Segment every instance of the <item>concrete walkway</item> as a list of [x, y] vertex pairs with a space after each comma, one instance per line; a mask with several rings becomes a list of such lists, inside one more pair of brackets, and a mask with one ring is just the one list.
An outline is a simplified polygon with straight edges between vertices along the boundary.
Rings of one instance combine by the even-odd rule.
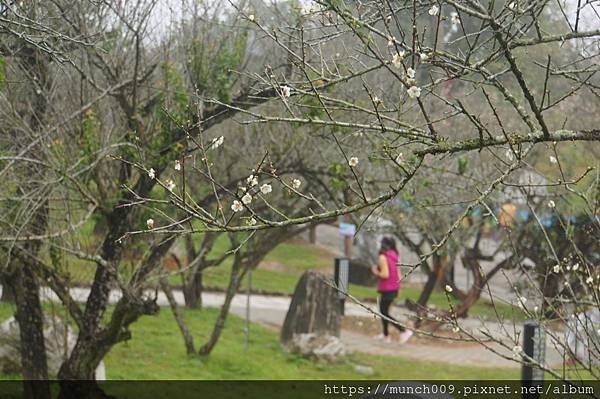
[[[363, 334], [348, 330], [342, 330], [341, 339], [351, 351], [376, 355], [397, 356], [411, 359], [483, 367], [520, 367], [519, 363], [504, 358], [475, 342], [454, 342], [440, 339], [433, 344], [429, 339], [428, 344], [411, 341], [403, 346], [397, 345], [390, 351], [390, 346]], [[278, 331], [283, 323], [292, 298], [280, 296], [250, 295], [250, 320], [262, 324]], [[498, 323], [470, 318], [460, 320], [460, 327], [478, 337], [485, 337], [484, 332], [505, 343], [508, 348], [513, 348], [521, 335], [521, 325], [511, 325], [502, 326]], [[234, 297], [230, 312], [242, 318], [246, 317], [248, 297], [244, 294], [239, 294]], [[373, 313], [358, 304], [346, 302], [345, 312], [346, 316], [373, 318]], [[207, 307], [220, 307], [224, 301], [224, 293], [207, 292], [203, 294], [203, 304]], [[562, 357], [548, 338], [546, 348], [546, 363], [555, 366], [562, 364]], [[85, 301], [90, 291], [86, 288], [74, 288], [70, 291], [76, 301]], [[491, 343], [491, 349], [509, 357], [513, 356], [511, 350], [497, 343]], [[395, 307], [392, 314], [399, 320], [406, 320], [409, 313], [406, 309]], [[45, 300], [58, 301], [54, 293], [47, 289], [42, 294]], [[157, 299], [159, 306], [168, 307], [168, 301], [161, 291]], [[111, 293], [110, 303], [114, 303], [120, 298], [120, 292], [114, 289]], [[181, 291], [175, 290], [173, 293], [178, 303], [183, 305], [184, 299]], [[374, 308], [375, 304], [366, 304], [367, 307]], [[149, 290], [148, 295], [153, 296], [154, 292]]]

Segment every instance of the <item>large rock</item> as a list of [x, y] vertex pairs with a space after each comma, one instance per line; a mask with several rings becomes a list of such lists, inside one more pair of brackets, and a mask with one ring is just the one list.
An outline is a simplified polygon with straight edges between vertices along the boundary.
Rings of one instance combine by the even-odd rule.
[[298, 353], [305, 357], [321, 361], [334, 362], [345, 356], [347, 353], [345, 346], [338, 337], [327, 335], [319, 335], [312, 333], [303, 334], [294, 334], [292, 341], [288, 346], [289, 350], [295, 353]]
[[301, 277], [297, 285], [281, 331], [280, 340], [284, 347], [290, 344], [296, 334], [311, 334], [339, 337], [340, 333], [340, 317], [341, 307], [337, 291], [326, 283], [327, 279], [324, 275], [314, 271], [307, 271]]
[[[44, 334], [47, 357], [49, 378], [55, 378], [63, 361], [70, 353], [76, 342], [77, 336], [71, 327], [67, 326], [61, 318], [56, 316], [44, 315]], [[4, 373], [21, 373], [20, 346], [20, 334], [18, 322], [13, 316], [0, 324], [0, 371]], [[105, 367], [102, 361], [95, 372], [96, 380], [106, 380]]]

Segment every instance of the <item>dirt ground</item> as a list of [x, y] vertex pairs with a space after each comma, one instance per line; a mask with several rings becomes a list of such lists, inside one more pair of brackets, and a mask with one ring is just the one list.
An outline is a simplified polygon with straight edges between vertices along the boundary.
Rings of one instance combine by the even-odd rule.
[[[434, 346], [444, 346], [451, 345], [455, 347], [460, 345], [465, 347], [469, 347], [478, 344], [471, 342], [451, 341], [439, 337], [445, 337], [457, 339], [464, 338], [468, 338], [459, 333], [454, 333], [446, 327], [442, 327], [435, 332], [436, 337], [416, 333], [411, 339], [411, 344]], [[373, 337], [382, 332], [382, 324], [381, 319], [360, 317], [344, 316], [342, 320], [342, 329], [368, 336]], [[389, 329], [392, 339], [397, 341], [399, 337], [399, 331], [390, 324]]]

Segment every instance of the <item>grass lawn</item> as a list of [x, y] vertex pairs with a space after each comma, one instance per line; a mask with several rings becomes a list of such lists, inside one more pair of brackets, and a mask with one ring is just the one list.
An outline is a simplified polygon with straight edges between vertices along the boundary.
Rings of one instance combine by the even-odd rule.
[[[109, 380], [248, 380], [323, 379], [340, 380], [344, 379], [427, 380], [504, 380], [520, 378], [520, 368], [495, 368], [473, 367], [416, 360], [393, 356], [378, 356], [359, 353], [354, 353], [338, 364], [328, 364], [308, 360], [296, 355], [285, 353], [280, 349], [277, 333], [259, 324], [251, 323], [249, 345], [245, 350], [245, 320], [233, 315], [228, 316], [220, 341], [210, 356], [205, 358], [186, 356], [182, 338], [169, 308], [162, 308], [157, 316], [144, 316], [132, 326], [132, 340], [116, 345], [104, 360]], [[197, 348], [209, 337], [218, 309], [183, 310], [188, 327], [193, 332]], [[0, 302], [0, 321], [10, 317], [14, 312], [14, 305]], [[375, 373], [368, 377], [355, 371], [355, 365], [371, 366]], [[44, 304], [46, 311], [62, 311], [57, 305]], [[0, 380], [19, 379], [19, 375], [4, 375], [0, 374]], [[577, 378], [589, 378], [576, 373]]]
[[[185, 352], [183, 341], [170, 310], [164, 307], [158, 315], [144, 317], [132, 326], [132, 340], [116, 345], [105, 359], [107, 378], [120, 380], [133, 379], [196, 379], [209, 380], [232, 379], [362, 379], [366, 377], [353, 369], [356, 364], [373, 367], [375, 374], [368, 378], [379, 379], [505, 379], [518, 378], [519, 369], [497, 369], [465, 367], [393, 357], [358, 354], [350, 355], [347, 360], [333, 365], [311, 361], [282, 351], [279, 345], [278, 334], [258, 324], [251, 324], [249, 346], [245, 351], [244, 321], [234, 315], [229, 316], [221, 339], [211, 355], [206, 358], [188, 357]], [[194, 334], [197, 347], [207, 339], [217, 314], [218, 309], [192, 310], [184, 309], [184, 316], [190, 329]], [[14, 313], [14, 306], [2, 303], [0, 307], [0, 319], [4, 320]], [[4, 379], [15, 376], [4, 375]]]

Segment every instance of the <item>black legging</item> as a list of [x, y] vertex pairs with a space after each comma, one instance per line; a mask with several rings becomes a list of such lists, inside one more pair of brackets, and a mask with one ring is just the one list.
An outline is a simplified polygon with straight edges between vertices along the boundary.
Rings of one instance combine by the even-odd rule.
[[[394, 321], [397, 322], [389, 313], [389, 309], [397, 295], [398, 291], [390, 291], [386, 292], [380, 292], [380, 310], [381, 314]], [[382, 317], [383, 331], [384, 336], [388, 336], [388, 327], [389, 321]], [[405, 328], [397, 324], [392, 325], [397, 328], [400, 332], [404, 332]]]

